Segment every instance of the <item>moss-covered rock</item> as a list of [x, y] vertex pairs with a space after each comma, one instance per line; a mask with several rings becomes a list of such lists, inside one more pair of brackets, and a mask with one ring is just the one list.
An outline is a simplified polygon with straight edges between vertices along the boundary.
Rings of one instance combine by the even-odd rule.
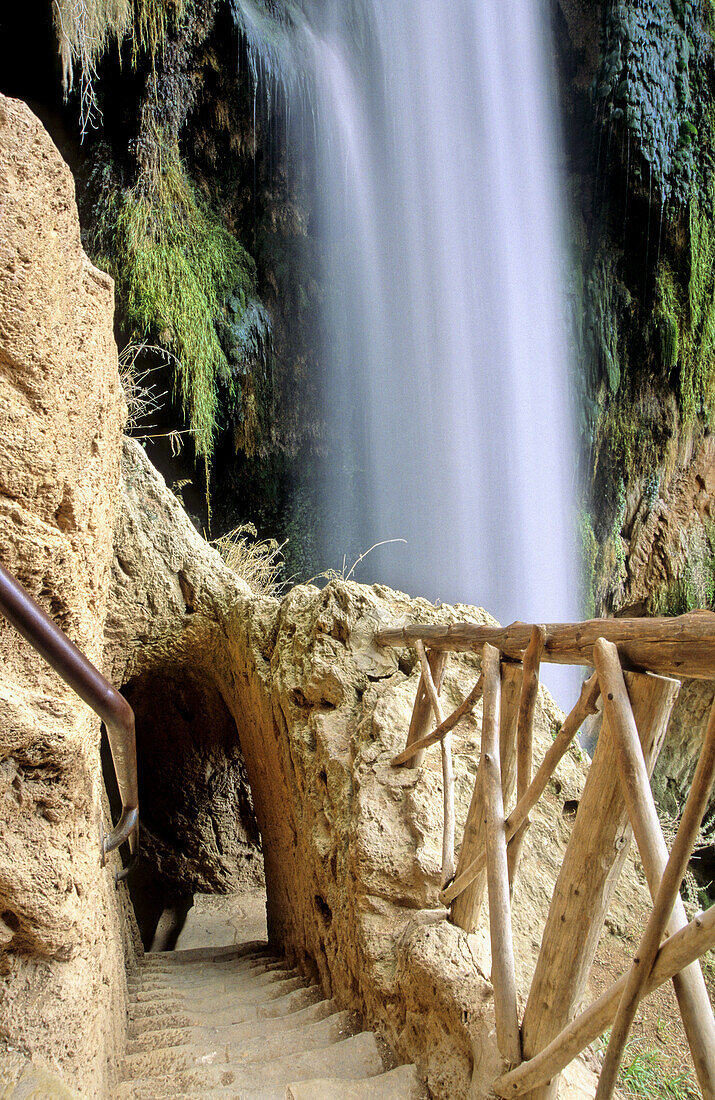
[[[595, 560], [589, 543], [587, 571], [591, 577], [590, 598], [597, 611], [614, 613], [628, 605], [639, 563], [633, 556], [633, 524], [651, 511], [654, 483], [663, 500], [670, 498], [709, 426], [714, 390], [715, 279], [713, 177], [715, 138], [712, 119], [715, 94], [711, 5], [697, 0], [618, 0], [602, 4], [600, 41], [595, 49], [596, 21], [576, 20], [570, 4], [564, 3], [566, 31], [560, 35], [563, 87], [569, 130], [574, 255], [581, 295], [576, 297], [576, 330], [583, 390], [585, 508], [599, 548]], [[663, 592], [677, 575], [678, 562], [663, 563]], [[584, 77], [583, 56], [591, 58], [590, 82]]]

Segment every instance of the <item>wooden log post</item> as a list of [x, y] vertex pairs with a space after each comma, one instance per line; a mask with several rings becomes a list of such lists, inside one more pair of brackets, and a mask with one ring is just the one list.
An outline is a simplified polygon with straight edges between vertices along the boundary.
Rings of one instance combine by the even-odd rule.
[[[515, 835], [543, 793], [549, 780], [587, 716], [595, 713], [600, 690], [596, 673], [583, 684], [579, 698], [547, 752], [528, 790], [509, 815], [506, 822], [507, 843]], [[469, 885], [485, 866], [485, 854], [483, 850], [464, 870], [458, 873], [453, 883], [440, 893], [440, 900], [448, 906]]]
[[499, 723], [501, 704], [501, 684], [499, 651], [486, 644], [483, 657], [484, 685], [484, 707], [482, 733], [483, 790], [485, 806], [485, 840], [486, 844], [490, 939], [492, 952], [492, 981], [494, 993], [497, 1041], [500, 1053], [512, 1067], [521, 1061], [521, 1045], [517, 1009], [515, 972], [503, 797], [501, 780]]
[[[408, 747], [425, 736], [429, 729], [432, 711], [430, 699], [423, 676], [421, 674], [419, 682], [407, 739]], [[436, 690], [440, 691], [448, 656], [447, 652], [431, 650], [428, 657], [429, 665]], [[423, 749], [412, 757], [412, 767], [417, 768], [422, 766], [425, 750]]]
[[[533, 730], [539, 682], [540, 663], [547, 635], [543, 626], [535, 625], [525, 655], [517, 724], [517, 801], [524, 797], [532, 781]], [[508, 858], [510, 890], [513, 890], [514, 883], [524, 844], [530, 823], [527, 817], [509, 843]]]
[[[649, 779], [616, 648], [612, 643], [602, 640], [594, 645], [594, 658], [601, 685], [604, 708], [614, 735], [614, 745], [621, 785], [654, 904], [654, 910], [643, 938], [614, 1027], [598, 1092], [599, 1100], [604, 1100], [612, 1094], [624, 1047], [640, 995], [663, 931], [672, 935], [687, 925], [687, 917], [678, 891], [680, 882], [671, 887], [672, 906], [662, 896], [669, 857], [650, 787]], [[705, 1100], [715, 1100], [715, 1021], [700, 967], [696, 962], [673, 980], [685, 1031], [702, 1092]], [[712, 782], [712, 766], [709, 773], [699, 768], [696, 776], [705, 793], [701, 794], [694, 779], [689, 800], [701, 798], [704, 809]], [[700, 823], [699, 818], [690, 829], [694, 844]], [[693, 845], [684, 856], [683, 874]], [[708, 733], [702, 750], [707, 760]], [[708, 730], [715, 720], [714, 710]]]
[[[516, 766], [516, 726], [523, 666], [504, 662], [501, 667], [500, 754], [503, 803], [507, 805], [514, 789]], [[484, 805], [482, 791], [482, 764], [480, 760], [457, 866], [457, 877], [478, 857], [484, 855], [485, 842], [484, 819]], [[467, 888], [456, 897], [451, 907], [450, 918], [452, 923], [471, 933], [475, 930], [480, 914], [486, 882], [485, 863]]]
[[[605, 716], [559, 877], [556, 884], [542, 940], [541, 948], [522, 1024], [523, 1057], [528, 1060], [549, 1044], [571, 1020], [583, 997], [588, 976], [610, 901], [626, 858], [631, 835], [627, 811], [619, 784], [614, 782], [613, 734]], [[648, 674], [627, 674], [628, 690], [648, 768], [652, 771], [679, 687], [679, 682]], [[528, 1094], [531, 1100], [555, 1100], [558, 1089], [558, 1078]]]
[[[451, 747], [451, 734], [448, 730], [441, 740], [441, 752], [443, 783], [443, 834], [442, 857], [442, 885], [454, 878], [455, 867], [454, 858], [455, 828], [454, 776]], [[423, 643], [418, 639], [416, 646], [422, 670], [422, 674], [428, 693], [437, 726], [444, 727], [444, 717], [437, 691], [432, 678], [431, 671]]]
[[[494, 1090], [498, 1096], [507, 1098], [520, 1096], [553, 1079], [583, 1050], [608, 1028], [615, 1016], [628, 979], [626, 973], [567, 1026], [552, 1042], [534, 1057], [495, 1081]], [[697, 914], [687, 927], [665, 941], [659, 951], [645, 987], [645, 996], [672, 978], [715, 945], [715, 904], [705, 912]]]

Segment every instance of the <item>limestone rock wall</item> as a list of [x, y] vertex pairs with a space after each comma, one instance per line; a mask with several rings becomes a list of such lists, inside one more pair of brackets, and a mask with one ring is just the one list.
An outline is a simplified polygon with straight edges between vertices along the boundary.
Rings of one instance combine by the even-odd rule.
[[[436, 903], [441, 845], [439, 776], [430, 767], [423, 772], [390, 769], [388, 758], [405, 736], [418, 675], [412, 657], [400, 666], [396, 653], [377, 649], [371, 641], [376, 626], [405, 614], [435, 618], [433, 606], [384, 590], [334, 582], [323, 591], [309, 585], [293, 589], [282, 601], [254, 596], [197, 534], [178, 503], [135, 442], [126, 441], [123, 462], [123, 501], [117, 528], [115, 561], [107, 627], [107, 663], [117, 684], [130, 694], [132, 685], [170, 682], [179, 696], [200, 681], [208, 706], [191, 727], [195, 745], [206, 741], [204, 730], [214, 731], [218, 714], [230, 713], [235, 747], [245, 762], [266, 872], [269, 936], [344, 1005], [363, 1011], [405, 1057], [420, 1059], [438, 1095], [466, 1095], [472, 1068], [472, 1032], [485, 1040], [491, 989], [463, 934], [421, 912]], [[193, 847], [187, 852], [181, 809], [171, 803], [172, 784], [151, 792], [166, 844], [162, 851], [150, 835], [148, 857], [160, 870], [190, 885], [197, 865], [216, 868], [214, 829], [200, 824], [221, 821], [221, 808], [208, 782], [198, 800]], [[137, 707], [138, 735], [156, 755], [156, 770], [171, 769], [171, 749], [152, 708]], [[472, 793], [474, 746], [471, 742], [457, 770], [462, 814]], [[474, 659], [464, 658], [444, 689], [456, 696], [477, 672]], [[240, 864], [241, 853], [236, 845], [227, 854]], [[455, 609], [441, 609], [441, 617], [457, 617]]]
[[[110, 279], [91, 265], [81, 249], [72, 175], [39, 122], [24, 104], [0, 96], [0, 558], [79, 646], [100, 666], [119, 475], [119, 439], [125, 412], [113, 335], [113, 287]], [[123, 1041], [124, 981], [122, 895], [115, 893], [112, 870], [99, 867], [99, 829], [103, 812], [98, 721], [6, 622], [0, 618], [0, 974], [0, 1080], [7, 1043], [16, 1062], [24, 1051], [90, 1096], [101, 1095], [106, 1081], [106, 1061]]]

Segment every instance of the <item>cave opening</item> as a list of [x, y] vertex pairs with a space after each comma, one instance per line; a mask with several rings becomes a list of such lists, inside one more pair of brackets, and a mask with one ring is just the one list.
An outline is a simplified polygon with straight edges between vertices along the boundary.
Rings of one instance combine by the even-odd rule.
[[[135, 712], [140, 809], [140, 842], [138, 863], [127, 879], [129, 892], [145, 950], [173, 950], [196, 895], [233, 896], [265, 888], [261, 842], [237, 724], [209, 670], [193, 662], [157, 664], [128, 680], [121, 690]], [[116, 814], [116, 785], [109, 755], [105, 748], [103, 762], [108, 798]]]

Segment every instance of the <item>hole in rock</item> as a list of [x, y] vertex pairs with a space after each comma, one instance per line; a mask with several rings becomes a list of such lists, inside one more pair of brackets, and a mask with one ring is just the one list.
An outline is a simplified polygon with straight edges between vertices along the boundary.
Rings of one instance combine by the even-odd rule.
[[316, 894], [314, 898], [315, 904], [318, 911], [328, 926], [332, 920], [332, 910], [322, 896]]
[[576, 817], [579, 805], [579, 800], [567, 800], [563, 802], [562, 813], [562, 817], [568, 820]]
[[[127, 883], [145, 949], [168, 950], [174, 947], [196, 895], [229, 895], [264, 886], [261, 842], [235, 720], [209, 670], [192, 663], [168, 663], [134, 677], [121, 689], [135, 712], [141, 825], [139, 862]], [[118, 812], [117, 791], [109, 755], [105, 748], [104, 768], [107, 791], [115, 820]]]

